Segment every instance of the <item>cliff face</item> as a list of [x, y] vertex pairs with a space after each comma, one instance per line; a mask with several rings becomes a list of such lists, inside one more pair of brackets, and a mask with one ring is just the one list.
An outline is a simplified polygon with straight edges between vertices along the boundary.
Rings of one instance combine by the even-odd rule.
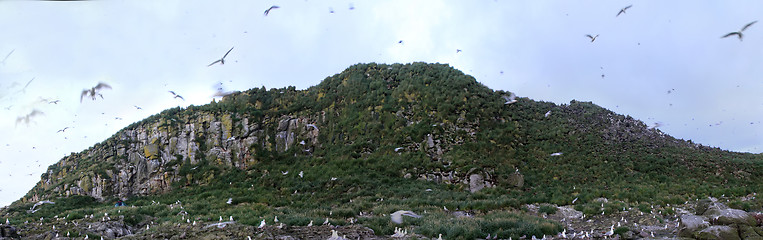
[[78, 154], [72, 154], [49, 168], [35, 188], [26, 196], [30, 202], [48, 198], [52, 195], [66, 196], [73, 195], [88, 195], [100, 200], [114, 196], [120, 197], [163, 193], [172, 190], [172, 184], [178, 182], [184, 185], [202, 184], [209, 180], [181, 174], [181, 167], [185, 165], [193, 166], [203, 161], [213, 164], [246, 169], [258, 162], [257, 151], [261, 150], [282, 152], [294, 148], [300, 149], [302, 153], [308, 155], [316, 148], [320, 147], [318, 136], [324, 116], [320, 114], [312, 116], [283, 116], [277, 119], [265, 118], [261, 121], [251, 121], [247, 118], [240, 118], [233, 114], [223, 114], [203, 113], [193, 117], [187, 117], [180, 119], [161, 119], [155, 122], [140, 125], [136, 128], [123, 130], [105, 142]]

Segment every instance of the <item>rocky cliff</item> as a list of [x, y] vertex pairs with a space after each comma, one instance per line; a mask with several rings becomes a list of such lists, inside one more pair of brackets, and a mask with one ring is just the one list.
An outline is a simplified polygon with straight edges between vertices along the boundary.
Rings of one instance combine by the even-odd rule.
[[173, 183], [192, 185], [202, 184], [209, 181], [214, 175], [195, 177], [190, 174], [183, 175], [182, 166], [195, 166], [200, 163], [211, 164], [247, 169], [258, 162], [258, 150], [282, 152], [295, 148], [307, 155], [316, 148], [321, 146], [318, 138], [320, 127], [325, 118], [324, 114], [317, 114], [310, 116], [300, 116], [286, 115], [275, 118], [266, 117], [258, 121], [232, 114], [201, 113], [177, 118], [161, 118], [156, 121], [142, 123], [133, 128], [124, 129], [106, 141], [83, 152], [68, 156], [49, 168], [38, 184], [27, 197], [27, 201], [37, 201], [55, 196], [86, 195], [102, 200], [106, 198], [165, 193], [173, 189]]

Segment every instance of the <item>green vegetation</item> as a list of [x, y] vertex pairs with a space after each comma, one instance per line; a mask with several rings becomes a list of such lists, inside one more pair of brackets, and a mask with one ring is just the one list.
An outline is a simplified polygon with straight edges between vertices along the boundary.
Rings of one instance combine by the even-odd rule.
[[[124, 215], [129, 224], [139, 225], [146, 221], [181, 223], [186, 216], [198, 221], [209, 221], [232, 215], [242, 224], [257, 225], [264, 218], [269, 225], [275, 216], [288, 225], [305, 225], [309, 222], [322, 223], [326, 217], [333, 224], [349, 224], [350, 217], [380, 234], [390, 235], [395, 227], [385, 215], [400, 209], [412, 210], [425, 216], [407, 221], [403, 226], [415, 226], [416, 232], [433, 238], [441, 233], [449, 239], [475, 239], [491, 234], [504, 238], [558, 233], [562, 229], [560, 225], [517, 211], [525, 203], [571, 204], [577, 197], [576, 208], [588, 215], [617, 213], [628, 206], [651, 212], [651, 205], [678, 204], [690, 199], [708, 196], [743, 196], [763, 188], [763, 183], [753, 176], [763, 176], [763, 159], [760, 155], [729, 152], [697, 145], [665, 135], [628, 116], [622, 116], [588, 102], [575, 101], [562, 105], [520, 98], [517, 103], [506, 105], [502, 97], [510, 92], [491, 90], [467, 75], [446, 65], [417, 63], [384, 65], [371, 63], [355, 65], [307, 90], [256, 88], [227, 96], [221, 101], [205, 105], [170, 109], [129, 126], [109, 139], [81, 153], [74, 153], [48, 169], [43, 178], [55, 173], [63, 179], [47, 184], [40, 183], [26, 196], [44, 196], [53, 189], [87, 178], [106, 179], [118, 170], [117, 162], [129, 161], [126, 157], [109, 155], [106, 150], [129, 146], [131, 142], [120, 137], [125, 131], [157, 122], [168, 132], [176, 131], [192, 119], [208, 115], [230, 117], [234, 133], [241, 130], [243, 121], [262, 123], [263, 133], [275, 134], [280, 116], [325, 116], [320, 123], [319, 146], [307, 154], [299, 147], [278, 151], [274, 136], [250, 147], [252, 165], [237, 167], [219, 163], [215, 156], [204, 156], [215, 145], [202, 133], [191, 139], [199, 144], [194, 164], [178, 154], [165, 168], [178, 170], [181, 179], [171, 183], [174, 190], [166, 194], [132, 197], [127, 203], [135, 207], [118, 212], [107, 203], [100, 203], [76, 196], [56, 200], [62, 202], [33, 213], [26, 213], [32, 203], [19, 201], [3, 212], [20, 222], [58, 215], [80, 216], [95, 212]], [[470, 194], [467, 185], [456, 182], [419, 180], [424, 176], [451, 174], [463, 180], [469, 172], [489, 175], [495, 187]], [[456, 218], [444, 211], [443, 206], [449, 209], [474, 212], [475, 218]], [[737, 204], [746, 209], [761, 209], [761, 201]], [[524, 182], [519, 188], [510, 180], [518, 170]], [[540, 212], [554, 214], [556, 207], [541, 204]], [[602, 197], [611, 200], [605, 204], [593, 200]], [[184, 209], [168, 206], [180, 201]], [[437, 147], [427, 146], [431, 138]], [[304, 179], [295, 175], [304, 170]], [[543, 117], [547, 111], [552, 111], [551, 117]], [[562, 151], [562, 156], [549, 156]]]

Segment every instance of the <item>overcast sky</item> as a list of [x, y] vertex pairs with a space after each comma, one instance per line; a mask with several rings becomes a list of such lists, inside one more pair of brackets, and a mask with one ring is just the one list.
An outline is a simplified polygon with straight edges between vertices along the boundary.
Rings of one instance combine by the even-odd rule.
[[[171, 107], [208, 104], [220, 82], [226, 91], [291, 86], [304, 89], [356, 63], [408, 63], [416, 61], [447, 63], [494, 89], [506, 90], [531, 99], [562, 104], [574, 99], [593, 103], [650, 124], [661, 123], [659, 129], [675, 137], [729, 150], [760, 153], [763, 149], [763, 78], [763, 23], [754, 24], [743, 32], [743, 42], [735, 36], [721, 37], [763, 17], [763, 1], [327, 1], [110, 1], [78, 2], [0, 1], [0, 207], [12, 203], [33, 187], [47, 167], [72, 152], [79, 152], [105, 139], [127, 125]], [[101, 81], [113, 87], [100, 92], [104, 98], [80, 100], [82, 90], [96, 86]], [[207, 66], [233, 48], [223, 65]], [[272, 5], [279, 5], [266, 16], [262, 13]], [[624, 14], [616, 17], [621, 8], [631, 5]], [[173, 97], [170, 90], [184, 97], [185, 101]], [[26, 122], [23, 116], [40, 111]], [[585, 35], [600, 35], [593, 42]]]

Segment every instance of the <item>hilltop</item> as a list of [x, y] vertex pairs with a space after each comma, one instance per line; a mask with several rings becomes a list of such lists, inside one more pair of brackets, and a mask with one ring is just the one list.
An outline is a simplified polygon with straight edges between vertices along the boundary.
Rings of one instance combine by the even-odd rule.
[[[561, 105], [520, 97], [516, 103], [505, 104], [509, 92], [491, 89], [448, 65], [419, 63], [386, 65], [370, 63], [354, 65], [308, 89], [298, 90], [293, 87], [274, 89], [257, 88], [231, 94], [208, 105], [169, 109], [122, 129], [110, 138], [82, 152], [69, 155], [47, 169], [36, 186], [26, 196], [0, 212], [15, 224], [40, 220], [46, 224], [57, 224], [53, 216], [82, 220], [93, 214], [120, 216], [119, 225], [133, 233], [152, 225], [174, 226], [192, 221], [217, 222], [218, 217], [234, 216], [239, 227], [252, 231], [264, 218], [270, 226], [277, 215], [286, 226], [304, 226], [311, 222], [368, 227], [376, 234], [391, 235], [395, 227], [407, 227], [421, 236], [473, 239], [490, 233], [505, 237], [554, 235], [564, 228], [562, 224], [526, 213], [525, 204], [575, 205], [576, 210], [589, 214], [614, 214], [652, 204], [671, 210], [670, 206], [710, 196], [736, 199], [763, 189], [763, 183], [755, 177], [763, 175], [763, 160], [760, 155], [725, 151], [671, 137], [635, 119], [608, 110], [589, 102], [574, 101]], [[390, 223], [387, 214], [404, 208], [424, 215], [399, 226]], [[730, 203], [752, 209], [761, 208], [761, 200]], [[37, 212], [26, 211], [40, 200], [54, 200], [57, 204], [41, 206]], [[110, 206], [118, 199], [125, 199], [133, 208], [115, 209]], [[79, 234], [105, 235], [98, 231], [76, 230]], [[46, 230], [28, 227], [29, 234], [43, 234]], [[461, 218], [448, 217], [457, 212], [471, 217]], [[141, 236], [160, 233], [147, 230]], [[603, 197], [608, 202], [597, 207]]]

